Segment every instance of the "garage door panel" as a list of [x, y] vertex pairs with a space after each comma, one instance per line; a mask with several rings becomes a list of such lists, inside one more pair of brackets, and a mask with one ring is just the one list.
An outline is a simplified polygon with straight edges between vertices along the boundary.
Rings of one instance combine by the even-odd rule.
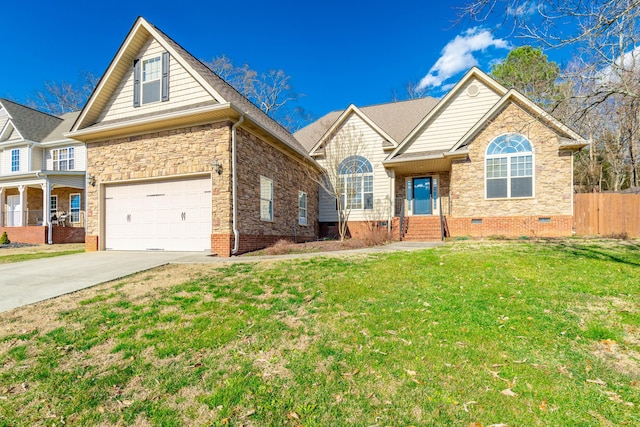
[[154, 250], [201, 251], [210, 249], [211, 217], [211, 178], [152, 182], [148, 183], [112, 186], [105, 189], [105, 245], [107, 249], [122, 250]]

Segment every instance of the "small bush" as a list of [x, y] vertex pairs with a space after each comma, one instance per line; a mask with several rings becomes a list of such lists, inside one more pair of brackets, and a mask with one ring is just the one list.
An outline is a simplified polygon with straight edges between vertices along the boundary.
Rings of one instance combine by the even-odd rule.
[[5, 233], [4, 231], [0, 237], [0, 244], [9, 244], [10, 242], [10, 241], [7, 235], [6, 230]]
[[459, 236], [455, 238], [455, 240], [462, 241], [466, 240], [470, 240], [470, 237], [468, 236]]
[[281, 239], [271, 246], [263, 250], [265, 255], [283, 255], [289, 253], [296, 245], [290, 241], [283, 239]]
[[524, 236], [520, 236], [519, 235], [518, 240], [529, 240], [531, 239], [530, 236], [528, 236], [522, 235]]

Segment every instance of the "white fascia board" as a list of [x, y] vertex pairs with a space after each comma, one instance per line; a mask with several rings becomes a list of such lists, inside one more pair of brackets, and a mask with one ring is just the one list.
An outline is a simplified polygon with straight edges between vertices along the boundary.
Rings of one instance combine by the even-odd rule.
[[398, 143], [358, 108], [354, 104], [350, 104], [348, 108], [343, 112], [329, 129], [325, 132], [316, 145], [310, 150], [309, 154], [312, 156], [316, 154], [315, 151], [325, 143], [340, 125], [342, 125], [351, 114], [355, 114], [366, 123], [381, 136], [393, 144], [397, 148]]
[[214, 112], [220, 110], [228, 109], [231, 105], [229, 102], [224, 104], [216, 104], [212, 106], [207, 106], [175, 112], [150, 116], [106, 125], [90, 127], [82, 130], [68, 132], [64, 134], [65, 137], [72, 138], [79, 136], [89, 135], [93, 133], [110, 130], [115, 130], [132, 126], [151, 123], [175, 118], [186, 117], [191, 115], [209, 112]]
[[503, 86], [476, 67], [472, 67], [463, 77], [438, 103], [420, 122], [400, 143], [396, 149], [390, 154], [388, 158], [392, 158], [428, 124], [444, 107], [455, 94], [459, 92], [464, 85], [472, 78], [476, 78], [480, 80], [485, 84], [503, 96], [509, 91]]

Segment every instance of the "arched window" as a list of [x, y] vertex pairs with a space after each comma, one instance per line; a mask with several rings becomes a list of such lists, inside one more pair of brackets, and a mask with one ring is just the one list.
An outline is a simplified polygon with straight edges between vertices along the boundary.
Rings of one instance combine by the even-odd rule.
[[347, 209], [363, 209], [368, 210], [373, 209], [373, 169], [371, 163], [365, 158], [361, 156], [349, 156], [342, 161], [338, 168], [338, 172], [340, 180], [342, 199], [342, 206]]
[[486, 198], [490, 199], [501, 198], [520, 198], [533, 196], [533, 151], [532, 146], [528, 139], [522, 135], [514, 133], [499, 135], [488, 145], [485, 158], [486, 172]]

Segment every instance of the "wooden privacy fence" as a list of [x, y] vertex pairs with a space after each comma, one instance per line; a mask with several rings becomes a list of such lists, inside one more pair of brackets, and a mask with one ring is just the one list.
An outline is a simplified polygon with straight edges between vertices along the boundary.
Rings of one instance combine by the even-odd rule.
[[580, 193], [574, 195], [574, 227], [577, 235], [593, 236], [597, 235], [604, 236], [626, 236], [632, 238], [640, 237], [640, 194], [596, 193]]

